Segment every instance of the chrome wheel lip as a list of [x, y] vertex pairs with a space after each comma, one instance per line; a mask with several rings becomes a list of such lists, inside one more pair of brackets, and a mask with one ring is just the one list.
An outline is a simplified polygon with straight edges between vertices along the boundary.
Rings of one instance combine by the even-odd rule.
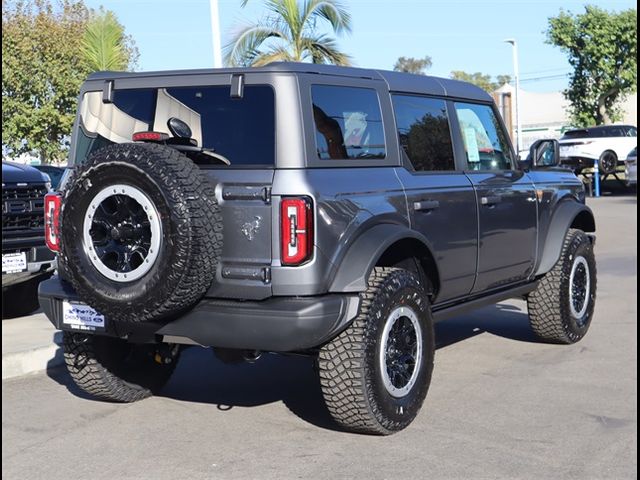
[[[572, 316], [576, 319], [581, 320], [587, 311], [590, 301], [590, 291], [591, 283], [589, 266], [585, 257], [577, 255], [574, 259], [569, 280], [569, 304]], [[575, 278], [579, 274], [584, 276], [584, 280]]]
[[[158, 212], [155, 205], [147, 195], [135, 186], [124, 184], [116, 184], [105, 188], [98, 192], [90, 202], [84, 215], [83, 224], [83, 248], [92, 265], [105, 277], [115, 282], [125, 283], [137, 280], [146, 274], [153, 266], [158, 257], [160, 251], [162, 238], [162, 226]], [[147, 216], [151, 233], [149, 252], [140, 266], [129, 272], [122, 272], [113, 270], [103, 263], [94, 250], [94, 243], [90, 233], [92, 227], [94, 213], [104, 200], [114, 195], [123, 195], [132, 198], [143, 208]]]
[[[384, 386], [386, 390], [392, 397], [399, 398], [406, 396], [411, 390], [417, 381], [420, 370], [423, 352], [422, 335], [422, 329], [417, 316], [413, 309], [405, 305], [395, 308], [388, 316], [381, 336], [379, 352], [379, 365]], [[403, 387], [399, 388], [394, 385], [388, 373], [387, 356], [387, 349], [390, 339], [390, 332], [397, 321], [402, 318], [408, 318], [414, 330], [416, 337], [416, 348], [414, 366], [410, 377], [408, 381]]]

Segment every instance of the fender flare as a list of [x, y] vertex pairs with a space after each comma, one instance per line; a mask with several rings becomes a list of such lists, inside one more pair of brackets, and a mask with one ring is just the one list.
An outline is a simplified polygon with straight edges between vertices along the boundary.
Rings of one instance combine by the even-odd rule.
[[[357, 238], [344, 255], [330, 284], [329, 292], [364, 292], [368, 287], [367, 279], [377, 262], [389, 247], [400, 240], [411, 239], [420, 242], [430, 253], [432, 251], [425, 237], [403, 225], [393, 224], [379, 224], [365, 231]], [[431, 273], [438, 275], [437, 271]]]
[[537, 268], [535, 272], [535, 276], [543, 275], [552, 269], [560, 257], [564, 240], [569, 229], [579, 220], [579, 227], [586, 232], [595, 232], [595, 221], [594, 216], [590, 208], [583, 204], [573, 201], [564, 201], [559, 203], [552, 216], [542, 247], [542, 252]]

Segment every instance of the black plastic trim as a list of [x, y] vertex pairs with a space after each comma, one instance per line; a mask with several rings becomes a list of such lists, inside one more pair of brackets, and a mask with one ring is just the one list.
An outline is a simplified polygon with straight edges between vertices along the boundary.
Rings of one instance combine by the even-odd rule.
[[[118, 324], [107, 319], [107, 330], [99, 334], [126, 337], [133, 341], [148, 341], [153, 336], [181, 337], [203, 346], [283, 352], [306, 350], [321, 345], [342, 331], [357, 314], [360, 301], [358, 295], [324, 295], [309, 297], [274, 297], [260, 301], [234, 301], [205, 298], [186, 314], [163, 325], [146, 323], [134, 323]], [[63, 330], [69, 327], [62, 324], [61, 305], [63, 300], [80, 301], [76, 293], [69, 284], [55, 276], [39, 285], [39, 300], [43, 311], [56, 328]]]
[[492, 293], [482, 295], [471, 299], [450, 305], [435, 305], [433, 309], [433, 317], [436, 322], [448, 319], [482, 307], [494, 304], [508, 299], [520, 297], [526, 295], [532, 291], [537, 287], [538, 281], [530, 283]]

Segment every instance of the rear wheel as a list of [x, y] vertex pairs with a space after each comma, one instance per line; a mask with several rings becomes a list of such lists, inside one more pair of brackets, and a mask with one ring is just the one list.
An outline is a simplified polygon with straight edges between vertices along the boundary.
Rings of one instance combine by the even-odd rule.
[[432, 319], [428, 300], [416, 276], [404, 269], [376, 267], [369, 278], [369, 288], [362, 294], [360, 313], [351, 325], [337, 337], [322, 348], [319, 354], [319, 369], [322, 391], [329, 411], [336, 422], [343, 428], [363, 433], [386, 435], [402, 430], [412, 422], [420, 410], [427, 393], [431, 377], [435, 347]]
[[594, 311], [596, 295], [596, 265], [592, 242], [582, 230], [570, 229], [565, 238], [560, 258], [556, 264], [540, 281], [536, 289], [527, 297], [530, 322], [533, 330], [541, 340], [552, 343], [570, 344], [579, 341], [588, 331]]
[[65, 331], [63, 335], [64, 359], [70, 375], [77, 386], [85, 392], [100, 399], [126, 403], [144, 399], [158, 392], [170, 378], [178, 362], [180, 350], [178, 345], [162, 344], [133, 344], [117, 338], [76, 333]]
[[612, 174], [616, 171], [618, 163], [618, 159], [616, 153], [612, 151], [604, 151], [601, 155], [598, 161], [598, 165], [600, 173], [606, 175]]

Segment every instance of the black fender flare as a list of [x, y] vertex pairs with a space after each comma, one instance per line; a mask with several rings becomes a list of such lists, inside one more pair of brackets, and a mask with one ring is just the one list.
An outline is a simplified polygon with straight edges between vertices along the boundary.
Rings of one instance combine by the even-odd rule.
[[559, 203], [553, 214], [542, 246], [538, 264], [535, 272], [535, 276], [543, 275], [552, 269], [560, 257], [563, 243], [569, 229], [573, 226], [581, 229], [587, 232], [595, 232], [595, 218], [590, 208], [583, 204], [576, 201], [567, 200]]
[[[428, 242], [423, 235], [403, 225], [389, 223], [375, 225], [358, 236], [344, 255], [330, 284], [329, 292], [362, 292], [368, 288], [367, 279], [378, 261], [389, 247], [399, 241], [408, 239], [420, 242], [428, 251], [432, 252]], [[436, 271], [431, 273], [438, 276], [436, 264]]]

